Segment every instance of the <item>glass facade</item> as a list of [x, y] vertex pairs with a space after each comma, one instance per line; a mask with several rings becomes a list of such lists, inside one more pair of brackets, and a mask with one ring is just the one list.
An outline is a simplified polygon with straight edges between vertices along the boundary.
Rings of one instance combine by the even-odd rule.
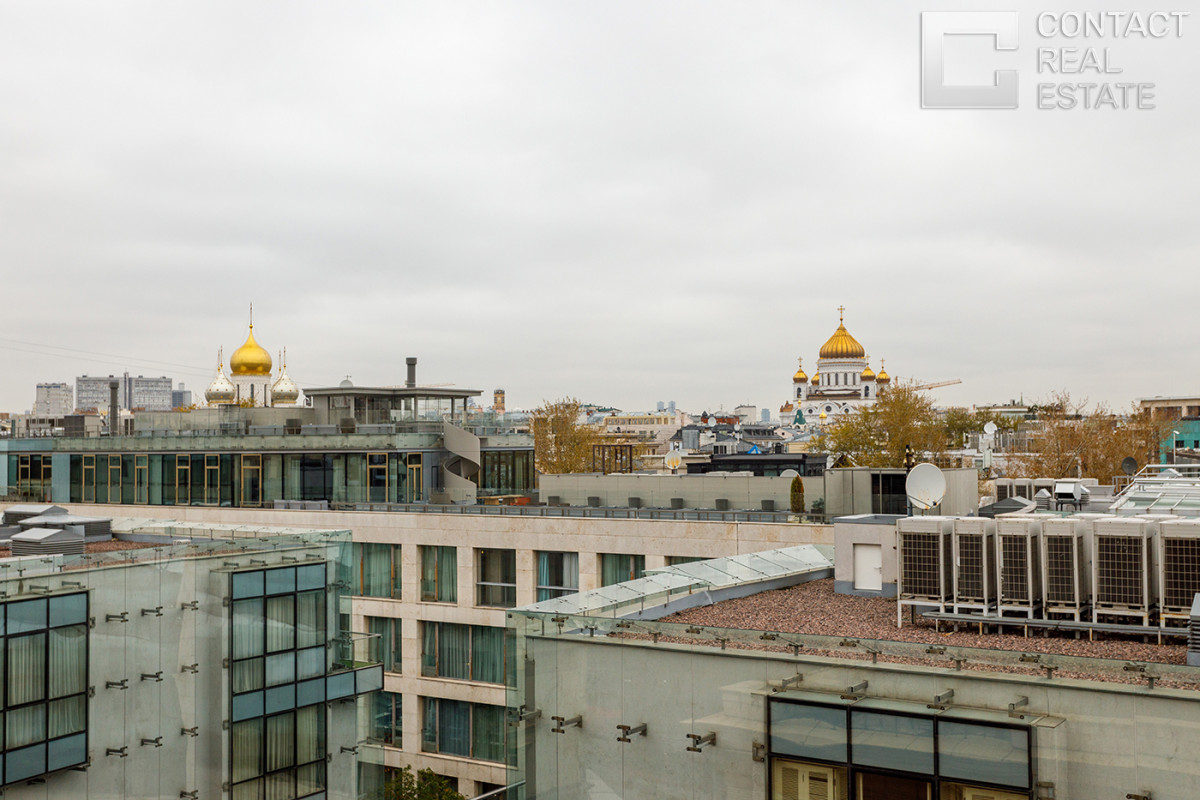
[[477, 606], [510, 608], [516, 605], [516, 550], [506, 549], [476, 549], [477, 573], [476, 588], [477, 592], [476, 601]]
[[360, 596], [401, 599], [401, 545], [367, 543], [353, 543], [352, 566], [349, 578], [349, 594]]
[[0, 604], [0, 631], [4, 644], [0, 650], [0, 671], [3, 675], [3, 703], [0, 709], [0, 739], [3, 743], [0, 765], [6, 785], [88, 762], [88, 633], [89, 599], [85, 591]]
[[401, 644], [402, 640], [401, 627], [402, 620], [389, 617], [366, 617], [367, 632], [379, 637], [379, 646], [384, 671], [389, 672], [400, 673], [402, 664], [401, 655]]
[[605, 586], [637, 579], [643, 576], [645, 568], [645, 556], [632, 554], [611, 554], [607, 553], [601, 555], [601, 585]]
[[536, 601], [539, 602], [577, 592], [579, 583], [579, 560], [578, 553], [568, 552], [554, 552], [538, 551], [537, 556], [537, 572]]

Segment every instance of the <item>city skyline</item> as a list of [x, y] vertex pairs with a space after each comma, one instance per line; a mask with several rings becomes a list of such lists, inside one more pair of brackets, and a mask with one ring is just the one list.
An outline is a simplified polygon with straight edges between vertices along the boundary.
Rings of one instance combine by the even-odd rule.
[[[1012, 112], [920, 109], [920, 4], [814, 6], [613, 2], [582, 7], [551, 3], [324, 6], [301, 4], [9, 4], [0, 41], [0, 93], [10, 111], [0, 123], [1, 200], [11, 222], [0, 252], [7, 267], [1, 410], [31, 408], [36, 383], [93, 374], [167, 375], [197, 391], [213, 376], [219, 346], [229, 353], [243, 341], [249, 302], [256, 303], [256, 336], [273, 357], [287, 346], [289, 372], [300, 386], [403, 383], [405, 355], [421, 358], [420, 381], [507, 389], [509, 408], [530, 408], [563, 395], [640, 411], [668, 398], [695, 412], [748, 403], [778, 411], [799, 355], [808, 366], [836, 326], [838, 305], [876, 368], [924, 381], [963, 380], [932, 395], [943, 406], [1042, 400], [1058, 390], [1123, 411], [1137, 397], [1195, 393], [1180, 336], [1169, 335], [1173, 298], [1200, 290], [1193, 264], [1200, 242], [1190, 218], [1200, 100], [1186, 82], [1200, 67], [1188, 19], [1181, 39], [1109, 42], [1128, 79], [1158, 82], [1155, 111], [1038, 111], [1028, 101], [1038, 76], [1021, 60], [1023, 107]], [[1038, 7], [1014, 3], [1027, 23]]]

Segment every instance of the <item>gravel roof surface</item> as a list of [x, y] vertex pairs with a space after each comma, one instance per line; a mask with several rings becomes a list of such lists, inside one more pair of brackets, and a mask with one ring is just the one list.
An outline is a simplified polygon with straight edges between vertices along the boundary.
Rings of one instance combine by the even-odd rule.
[[895, 641], [1098, 658], [1178, 664], [1186, 664], [1186, 646], [1173, 638], [1170, 644], [1147, 643], [1135, 638], [1097, 634], [1097, 640], [1075, 639], [1072, 634], [1044, 634], [1035, 631], [1028, 639], [1019, 632], [979, 634], [976, 625], [953, 632], [951, 624], [943, 622], [939, 633], [930, 621], [922, 620], [896, 628], [897, 607], [895, 600], [875, 597], [861, 597], [834, 593], [832, 579], [823, 579], [692, 609], [664, 617], [661, 621], [707, 626], [804, 634]]

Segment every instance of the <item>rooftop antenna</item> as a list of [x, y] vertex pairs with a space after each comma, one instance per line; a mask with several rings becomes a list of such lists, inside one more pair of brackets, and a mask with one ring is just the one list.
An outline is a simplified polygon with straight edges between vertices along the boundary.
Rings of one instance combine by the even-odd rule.
[[921, 463], [914, 467], [908, 475], [906, 482], [906, 492], [909, 501], [913, 507], [923, 510], [927, 510], [939, 504], [943, 499], [946, 489], [946, 482], [944, 474], [938, 467], [930, 463]]

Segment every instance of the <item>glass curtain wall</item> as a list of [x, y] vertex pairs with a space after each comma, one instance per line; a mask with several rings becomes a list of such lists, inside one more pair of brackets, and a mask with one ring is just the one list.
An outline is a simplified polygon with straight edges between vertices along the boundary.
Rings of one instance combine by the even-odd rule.
[[537, 575], [536, 600], [539, 602], [578, 592], [578, 572], [579, 560], [577, 552], [560, 552], [538, 551], [537, 556]]
[[422, 676], [500, 684], [510, 682], [515, 668], [511, 634], [502, 628], [451, 623], [425, 622], [422, 626]]

